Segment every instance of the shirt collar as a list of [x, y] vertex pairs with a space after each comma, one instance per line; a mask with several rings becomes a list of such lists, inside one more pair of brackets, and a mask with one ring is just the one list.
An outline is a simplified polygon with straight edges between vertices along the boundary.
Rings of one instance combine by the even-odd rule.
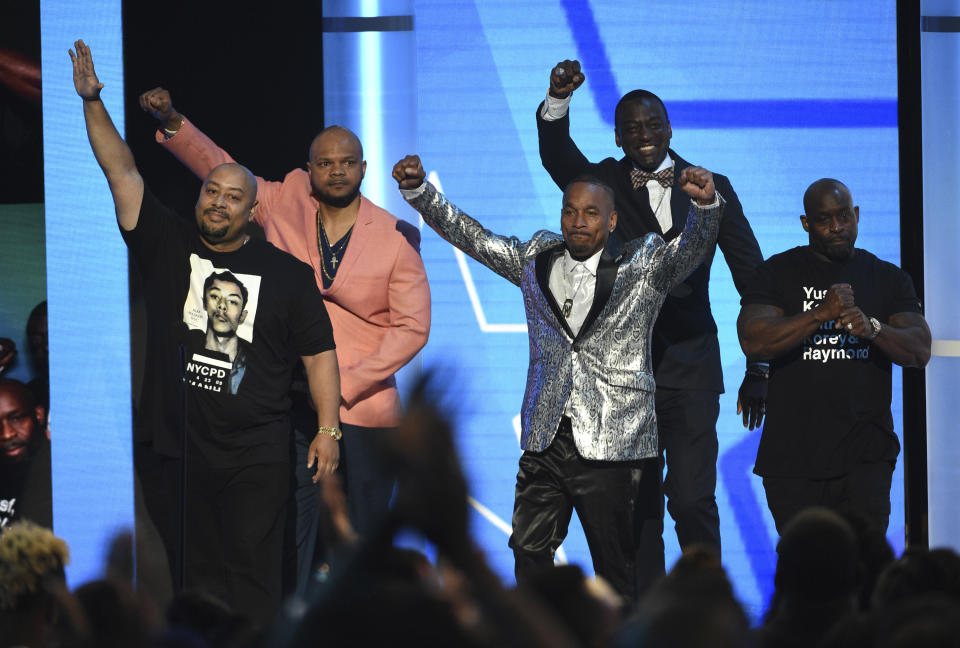
[[[653, 173], [656, 173], [672, 167], [674, 165], [674, 161], [668, 153], [664, 158], [660, 165], [655, 169], [654, 168]], [[633, 167], [639, 170], [639, 168], [634, 161], [632, 163]]]
[[578, 264], [582, 264], [594, 277], [596, 275], [603, 247], [587, 259], [581, 262], [572, 258], [568, 249], [565, 248], [563, 255], [563, 269], [566, 274], [571, 273]]

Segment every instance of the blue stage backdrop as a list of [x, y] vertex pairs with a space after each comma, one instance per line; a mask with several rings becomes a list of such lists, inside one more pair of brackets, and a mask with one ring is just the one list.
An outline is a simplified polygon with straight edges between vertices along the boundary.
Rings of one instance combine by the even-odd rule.
[[[846, 181], [861, 209], [861, 246], [898, 263], [895, 2], [886, 0], [868, 3], [797, 0], [788, 4], [738, 0], [695, 3], [564, 0], [414, 0], [415, 56], [380, 59], [384, 88], [411, 87], [417, 91], [416, 118], [383, 123], [384, 142], [367, 150], [368, 163], [385, 175], [396, 159], [387, 157], [418, 134], [416, 149], [436, 181], [455, 202], [495, 231], [523, 236], [558, 225], [560, 194], [539, 164], [534, 112], [546, 92], [549, 70], [559, 59], [580, 58], [588, 77], [572, 105], [573, 136], [591, 160], [616, 154], [611, 117], [618, 96], [639, 86], [660, 94], [671, 113], [674, 148], [687, 159], [730, 176], [766, 255], [806, 242], [798, 220], [802, 193], [811, 180], [828, 175]], [[79, 35], [92, 42], [113, 119], [123, 118], [119, 2], [99, 3], [95, 12], [61, 0], [42, 1], [48, 282], [54, 439], [56, 532], [68, 538], [74, 551], [73, 583], [94, 575], [108, 533], [132, 522], [132, 478], [129, 453], [129, 372], [121, 359], [128, 350], [125, 254], [113, 219], [108, 190], [84, 139], [80, 101], [73, 95], [66, 50]], [[518, 447], [518, 416], [528, 353], [519, 290], [461, 255], [431, 232], [424, 232], [423, 253], [433, 293], [433, 332], [422, 363], [456, 366], [455, 398], [461, 404], [459, 445], [471, 485], [474, 534], [503, 578], [512, 581], [512, 557], [507, 547]], [[755, 617], [764, 607], [772, 587], [776, 538], [758, 479], [751, 472], [759, 434], [744, 432], [733, 410], [743, 367], [734, 327], [739, 300], [722, 259], [717, 258], [711, 294], [720, 331], [727, 391], [721, 402], [719, 484], [725, 562], [742, 600]], [[899, 552], [903, 543], [902, 475], [896, 473], [889, 538]], [[559, 558], [590, 568], [581, 530], [573, 528]], [[365, 16], [397, 13], [390, 2], [362, 1]], [[678, 553], [669, 519], [666, 537], [670, 562]]]
[[[666, 102], [673, 129], [673, 148], [686, 159], [729, 176], [766, 256], [807, 242], [799, 221], [805, 187], [824, 176], [844, 180], [861, 208], [859, 245], [894, 263], [899, 263], [895, 2], [829, 3], [813, 0], [785, 3], [735, 0], [682, 4], [663, 1], [632, 3], [602, 0], [482, 1], [417, 0], [415, 4], [419, 153], [435, 181], [454, 202], [493, 231], [525, 237], [539, 229], [559, 227], [560, 193], [540, 165], [534, 112], [547, 91], [549, 70], [560, 60], [577, 58], [583, 63], [587, 81], [572, 100], [571, 115], [573, 138], [592, 161], [618, 154], [613, 135], [613, 108], [620, 95], [634, 88], [649, 88]], [[422, 248], [433, 294], [433, 330], [423, 358], [424, 366], [441, 363], [458, 367], [457, 399], [461, 404], [459, 446], [469, 474], [474, 509], [473, 532], [504, 579], [512, 582], [512, 556], [507, 546], [519, 449], [518, 418], [528, 354], [520, 291], [425, 229]], [[764, 608], [772, 589], [777, 538], [758, 477], [752, 473], [759, 432], [746, 433], [734, 412], [744, 364], [734, 328], [740, 301], [721, 255], [717, 255], [710, 293], [719, 329], [727, 393], [721, 399], [718, 499], [722, 516], [723, 558], [740, 597], [755, 618]], [[899, 553], [903, 544], [902, 472], [896, 471], [889, 539]], [[577, 526], [564, 544], [560, 559], [591, 567], [582, 531]], [[665, 534], [669, 566], [679, 553], [670, 519]], [[394, 160], [368, 160], [387, 169]], [[899, 429], [899, 401], [894, 412]]]

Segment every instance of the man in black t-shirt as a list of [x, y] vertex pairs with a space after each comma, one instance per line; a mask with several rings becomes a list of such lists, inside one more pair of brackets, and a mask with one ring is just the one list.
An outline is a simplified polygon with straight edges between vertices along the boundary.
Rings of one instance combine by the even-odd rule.
[[[256, 206], [257, 180], [239, 164], [220, 164], [205, 178], [191, 223], [162, 205], [145, 186], [130, 151], [114, 127], [99, 96], [103, 86], [96, 77], [89, 49], [79, 40], [72, 56], [75, 87], [83, 102], [85, 123], [93, 152], [110, 185], [120, 229], [142, 277], [148, 318], [148, 353], [143, 395], [135, 431], [137, 469], [148, 505], [175, 566], [179, 560], [179, 533], [183, 532], [183, 586], [215, 594], [239, 611], [264, 624], [274, 617], [280, 601], [281, 551], [289, 483], [290, 386], [295, 357], [301, 357], [317, 413], [317, 433], [309, 448], [308, 466], [317, 465], [314, 481], [336, 469], [339, 458], [338, 439], [339, 376], [330, 322], [310, 267], [264, 241], [253, 239], [245, 232]], [[179, 511], [179, 474], [184, 473], [183, 511]]]
[[820, 179], [806, 190], [801, 224], [809, 236], [809, 244], [773, 256], [758, 268], [755, 281], [743, 297], [737, 332], [747, 358], [771, 360], [766, 409], [745, 417], [759, 422], [766, 415], [754, 472], [762, 477], [768, 504], [779, 532], [799, 510], [816, 505], [863, 514], [883, 531], [889, 523], [889, 489], [899, 446], [891, 417], [891, 364], [921, 367], [930, 359], [931, 336], [909, 275], [855, 245], [860, 214], [846, 185], [834, 179]]
[[18, 519], [27, 519], [46, 527], [52, 527], [52, 492], [50, 480], [50, 444], [44, 433], [45, 409], [36, 403], [34, 395], [26, 385], [14, 379], [0, 379], [0, 528], [5, 528]]

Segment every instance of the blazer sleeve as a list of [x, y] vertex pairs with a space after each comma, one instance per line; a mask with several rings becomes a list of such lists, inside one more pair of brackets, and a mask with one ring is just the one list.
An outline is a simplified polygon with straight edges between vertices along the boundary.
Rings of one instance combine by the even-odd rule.
[[588, 171], [592, 166], [573, 141], [569, 132], [569, 113], [559, 120], [547, 121], [540, 116], [542, 102], [537, 110], [536, 118], [537, 122], [539, 148], [542, 165], [560, 189], [564, 189], [569, 182], [577, 176]]
[[425, 222], [446, 240], [459, 249], [517, 286], [521, 283], [522, 270], [529, 242], [521, 242], [518, 238], [502, 236], [492, 233], [451, 203], [430, 182], [424, 182], [424, 191], [414, 196], [405, 198], [412, 207], [421, 214]]
[[742, 206], [727, 177], [715, 175], [717, 190], [726, 200], [723, 215], [718, 234], [717, 243], [731, 272], [738, 293], [742, 296], [748, 288], [754, 272], [764, 260], [760, 247], [749, 223], [745, 217]]
[[695, 205], [692, 201], [684, 227], [680, 235], [666, 244], [658, 234], [648, 234], [640, 246], [641, 271], [649, 274], [652, 284], [661, 292], [668, 292], [685, 279], [702, 261], [705, 255], [715, 243], [721, 218], [725, 212], [725, 199], [718, 193], [719, 202], [718, 206], [705, 208]]
[[[181, 129], [173, 136], [167, 139], [159, 129], [155, 136], [157, 142], [171, 153], [202, 180], [216, 167], [224, 163], [234, 163], [234, 159], [194, 125], [185, 117]], [[257, 192], [258, 208], [254, 213], [254, 220], [262, 225], [267, 218], [280, 193], [281, 183], [267, 180], [259, 176], [255, 176], [257, 181]]]
[[[410, 361], [426, 343], [429, 334], [431, 311], [430, 291], [423, 263], [419, 253], [412, 243], [405, 240], [400, 242], [388, 279], [388, 291], [389, 327], [382, 339], [377, 350], [350, 366], [341, 367], [341, 394], [348, 407], [367, 395]], [[417, 230], [410, 226], [412, 230], [418, 234]]]

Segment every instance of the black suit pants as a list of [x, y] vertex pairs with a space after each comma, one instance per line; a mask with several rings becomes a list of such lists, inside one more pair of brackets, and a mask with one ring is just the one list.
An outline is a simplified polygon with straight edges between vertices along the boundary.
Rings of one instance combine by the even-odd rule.
[[586, 536], [595, 571], [628, 601], [635, 601], [664, 570], [663, 546], [649, 540], [659, 531], [660, 501], [659, 465], [656, 459], [622, 462], [585, 460], [577, 453], [569, 419], [563, 417], [551, 446], [539, 453], [524, 452], [519, 462], [510, 546], [514, 552], [516, 578], [521, 583], [533, 571], [553, 564], [554, 554], [565, 538], [573, 510], [577, 512]]
[[717, 474], [718, 443], [716, 424], [719, 412], [719, 394], [711, 391], [657, 388], [655, 395], [656, 411], [661, 451], [666, 455], [666, 472], [663, 487], [667, 500], [667, 509], [674, 521], [679, 544], [683, 549], [693, 544], [707, 544], [720, 552], [721, 546], [718, 509], [715, 497]]

